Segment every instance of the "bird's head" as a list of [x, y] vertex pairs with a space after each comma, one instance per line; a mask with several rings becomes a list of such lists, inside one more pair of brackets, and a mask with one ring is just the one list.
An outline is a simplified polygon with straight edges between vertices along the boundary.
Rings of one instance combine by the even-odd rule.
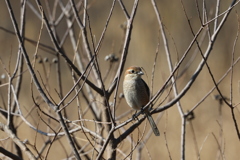
[[144, 74], [142, 71], [141, 67], [131, 66], [133, 67], [129, 67], [125, 72], [125, 79], [137, 79], [141, 78], [142, 74], [143, 76]]

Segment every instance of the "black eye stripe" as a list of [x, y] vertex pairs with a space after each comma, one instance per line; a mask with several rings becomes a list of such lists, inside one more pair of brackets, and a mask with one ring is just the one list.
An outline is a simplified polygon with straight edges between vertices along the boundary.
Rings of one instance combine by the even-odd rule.
[[128, 73], [132, 74], [136, 72], [134, 71], [136, 70], [130, 69], [129, 68]]
[[127, 71], [128, 74], [137, 74], [141, 72], [142, 72], [141, 68], [129, 68]]

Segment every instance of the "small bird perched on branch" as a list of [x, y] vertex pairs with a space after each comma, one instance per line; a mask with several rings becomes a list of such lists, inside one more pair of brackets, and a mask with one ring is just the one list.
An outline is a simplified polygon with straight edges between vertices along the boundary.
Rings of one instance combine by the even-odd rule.
[[[150, 92], [149, 88], [145, 82], [141, 77], [141, 76], [145, 74], [143, 73], [141, 68], [139, 67], [132, 66], [125, 71], [125, 75], [123, 83], [123, 90], [126, 101], [128, 105], [132, 108], [136, 110], [140, 110], [149, 102], [150, 98]], [[145, 113], [153, 131], [156, 136], [160, 136], [160, 133], [148, 109], [148, 108], [144, 110], [144, 114]]]

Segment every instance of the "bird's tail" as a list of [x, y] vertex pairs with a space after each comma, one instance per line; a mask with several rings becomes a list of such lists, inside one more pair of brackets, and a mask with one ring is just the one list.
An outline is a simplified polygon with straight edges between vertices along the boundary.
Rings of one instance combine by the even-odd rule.
[[146, 112], [146, 115], [151, 127], [153, 131], [156, 136], [160, 136], [160, 133], [157, 126], [156, 125], [152, 117], [149, 112]]

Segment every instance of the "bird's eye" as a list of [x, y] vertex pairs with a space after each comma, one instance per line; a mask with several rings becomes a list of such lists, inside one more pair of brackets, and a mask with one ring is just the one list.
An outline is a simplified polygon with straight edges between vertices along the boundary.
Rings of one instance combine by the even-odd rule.
[[130, 73], [135, 73], [135, 71], [133, 70], [131, 70]]

